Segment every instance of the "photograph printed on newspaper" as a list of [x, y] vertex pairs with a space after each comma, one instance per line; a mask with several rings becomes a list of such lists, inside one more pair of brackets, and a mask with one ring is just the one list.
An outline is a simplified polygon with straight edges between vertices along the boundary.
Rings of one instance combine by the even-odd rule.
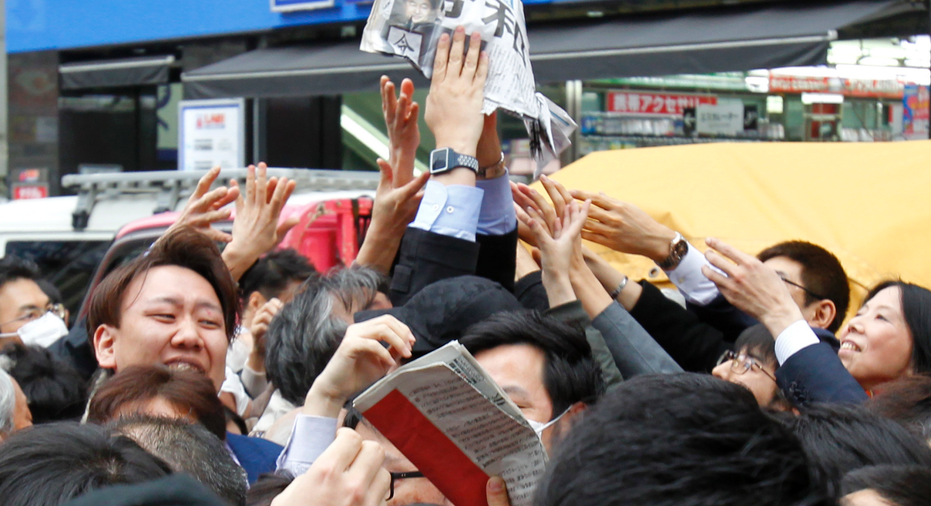
[[484, 93], [483, 114], [489, 114], [499, 108], [524, 119], [531, 141], [531, 147], [539, 169], [569, 145], [569, 137], [576, 125], [565, 111], [535, 91], [523, 5], [520, 0], [376, 0], [363, 33], [360, 49], [369, 52], [396, 55], [408, 60], [427, 77], [431, 77], [437, 42], [442, 33], [452, 34], [457, 26], [464, 26], [467, 34], [479, 32], [482, 38], [482, 49], [488, 53], [490, 62]]

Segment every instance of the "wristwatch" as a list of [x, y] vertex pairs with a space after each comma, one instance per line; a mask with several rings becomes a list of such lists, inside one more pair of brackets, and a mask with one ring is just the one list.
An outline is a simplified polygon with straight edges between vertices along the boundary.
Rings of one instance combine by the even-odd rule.
[[507, 172], [505, 164], [505, 157], [502, 151], [499, 161], [493, 164], [479, 168], [476, 175], [481, 179], [493, 179], [505, 175]]
[[680, 233], [676, 232], [674, 237], [670, 244], [670, 254], [662, 261], [656, 264], [665, 271], [675, 269], [679, 264], [688, 251], [688, 243]]
[[433, 175], [441, 174], [460, 167], [467, 168], [477, 173], [479, 169], [479, 164], [477, 158], [471, 156], [458, 153], [447, 147], [447, 148], [436, 149], [431, 152], [430, 165], [430, 173]]

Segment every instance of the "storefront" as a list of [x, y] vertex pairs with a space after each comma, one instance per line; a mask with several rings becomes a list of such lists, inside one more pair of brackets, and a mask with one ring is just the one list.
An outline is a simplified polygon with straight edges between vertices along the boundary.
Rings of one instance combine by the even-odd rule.
[[[423, 104], [427, 83], [405, 62], [358, 51], [359, 37], [370, 6], [346, 0], [305, 1], [221, 0], [142, 2], [114, 6], [103, 0], [87, 0], [78, 6], [66, 0], [45, 0], [43, 9], [8, 15], [10, 103], [10, 172], [38, 168], [50, 179], [52, 196], [62, 175], [83, 170], [166, 170], [179, 168], [179, 105], [182, 100], [242, 99], [242, 159], [286, 167], [374, 169], [373, 159], [384, 152], [386, 141], [377, 90], [378, 76], [413, 77], [419, 90], [415, 98]], [[748, 70], [823, 65], [831, 42], [842, 38], [928, 33], [927, 3], [900, 0], [839, 2], [704, 1], [598, 2], [584, 4], [526, 0], [531, 57], [539, 89], [574, 116], [581, 126], [564, 163], [595, 149], [717, 140], [806, 140], [805, 132], [816, 132], [819, 139], [843, 138], [849, 128], [894, 137], [895, 104], [902, 104], [902, 118], [913, 110], [920, 129], [928, 89], [899, 87], [866, 96], [842, 93], [843, 107], [805, 107], [800, 93], [772, 86], [784, 82], [766, 77], [768, 90], [760, 92], [759, 77]], [[517, 119], [501, 118], [500, 131], [515, 166], [529, 168], [524, 129]], [[433, 140], [422, 124], [421, 162], [427, 158]], [[836, 80], [827, 77], [829, 96]]]

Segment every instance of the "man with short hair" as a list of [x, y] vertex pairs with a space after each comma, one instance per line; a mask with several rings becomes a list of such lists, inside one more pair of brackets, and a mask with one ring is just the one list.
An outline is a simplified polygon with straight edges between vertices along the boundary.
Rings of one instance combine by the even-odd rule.
[[[295, 187], [292, 181], [267, 179], [264, 163], [257, 168], [249, 166], [245, 196], [240, 195], [236, 186], [207, 191], [220, 171], [212, 169], [201, 180], [180, 220], [146, 252], [129, 263], [114, 270], [95, 288], [90, 300], [87, 321], [88, 335], [100, 367], [117, 373], [123, 368], [135, 365], [161, 365], [195, 370], [207, 376], [219, 391], [224, 380], [226, 355], [237, 324], [240, 309], [235, 280], [263, 253], [272, 248], [293, 221], [288, 219], [282, 226], [278, 220], [281, 209]], [[236, 199], [237, 214], [230, 243], [220, 252], [208, 231], [219, 232], [209, 228], [209, 218], [223, 219], [222, 213], [208, 211]], [[270, 442], [245, 437], [241, 449], [263, 463], [261, 472], [273, 470], [280, 447]], [[204, 226], [209, 230], [196, 230], [193, 225]]]
[[32, 425], [32, 419], [30, 410], [28, 406], [28, 400], [16, 381], [7, 372], [0, 368], [0, 442], [15, 431]]
[[138, 415], [123, 417], [109, 425], [116, 432], [133, 440], [148, 452], [160, 458], [171, 467], [174, 472], [189, 474], [208, 487], [232, 506], [245, 506], [247, 487], [246, 474], [226, 450], [220, 440], [206, 428], [198, 423], [183, 419]]
[[736, 385], [704, 375], [681, 374], [640, 376], [622, 384], [599, 402], [561, 443], [535, 495], [535, 506], [598, 506], [668, 504], [699, 506], [773, 506], [826, 504], [822, 489], [812, 479], [801, 443], [786, 429], [762, 411], [750, 392]]
[[[34, 263], [10, 256], [0, 260], [0, 345], [13, 341], [35, 344], [48, 345], [67, 333], [67, 327], [62, 319], [64, 312], [61, 306], [53, 307], [49, 298], [39, 285], [40, 273]], [[54, 309], [58, 312], [47, 318], [57, 318], [58, 322], [51, 322], [48, 329], [40, 328], [35, 324], [22, 330], [26, 325], [37, 321]]]

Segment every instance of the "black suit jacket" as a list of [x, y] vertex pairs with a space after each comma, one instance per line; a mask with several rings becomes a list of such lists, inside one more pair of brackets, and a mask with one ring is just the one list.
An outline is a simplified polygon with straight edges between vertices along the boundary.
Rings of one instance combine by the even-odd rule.
[[777, 383], [788, 400], [795, 406], [801, 406], [811, 403], [862, 403], [868, 399], [866, 392], [844, 367], [830, 343], [825, 340], [818, 344], [804, 348], [787, 359], [776, 372]]
[[393, 269], [389, 296], [394, 306], [401, 306], [415, 294], [428, 285], [439, 280], [466, 275], [477, 275], [497, 282], [510, 291], [514, 291], [515, 255], [518, 237], [516, 228], [506, 235], [488, 235], [478, 234], [475, 242], [409, 227], [402, 240], [397, 260]]

